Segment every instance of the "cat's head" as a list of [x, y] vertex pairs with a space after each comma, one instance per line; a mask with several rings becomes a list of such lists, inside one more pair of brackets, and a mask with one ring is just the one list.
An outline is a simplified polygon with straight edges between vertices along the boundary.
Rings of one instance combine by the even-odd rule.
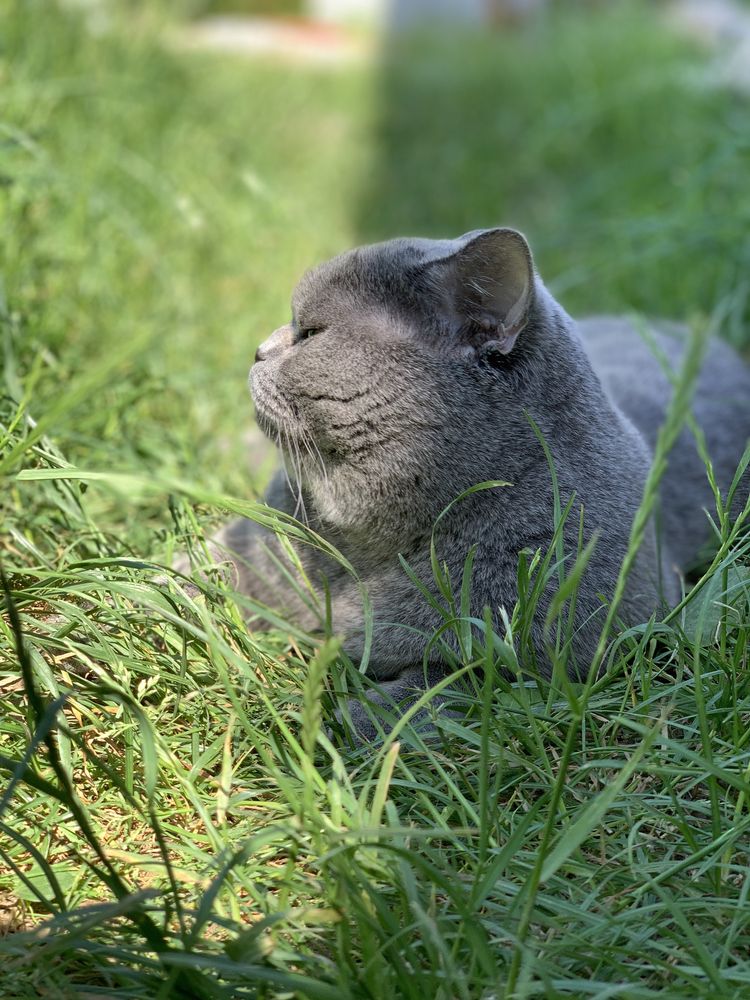
[[258, 421], [265, 433], [279, 444], [292, 470], [309, 490], [320, 513], [345, 529], [366, 515], [367, 504], [388, 503], [407, 494], [424, 505], [428, 496], [440, 504], [482, 477], [486, 435], [505, 437], [496, 427], [511, 418], [502, 408], [509, 401], [538, 316], [547, 298], [536, 276], [528, 243], [517, 231], [501, 228], [473, 232], [454, 240], [399, 239], [352, 250], [307, 272], [294, 292], [291, 322], [275, 331], [258, 349], [249, 379]]

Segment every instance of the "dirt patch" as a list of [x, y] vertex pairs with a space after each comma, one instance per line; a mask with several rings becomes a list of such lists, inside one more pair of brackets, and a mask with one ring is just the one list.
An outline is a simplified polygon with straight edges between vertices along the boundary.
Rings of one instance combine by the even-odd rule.
[[35, 924], [28, 916], [24, 904], [9, 892], [0, 891], [0, 938], [23, 931], [32, 929]]

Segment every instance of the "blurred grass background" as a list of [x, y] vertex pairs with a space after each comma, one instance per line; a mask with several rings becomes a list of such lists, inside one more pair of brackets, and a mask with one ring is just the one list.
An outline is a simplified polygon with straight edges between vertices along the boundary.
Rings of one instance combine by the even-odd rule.
[[737, 344], [747, 343], [748, 277], [750, 258], [750, 135], [747, 98], [710, 87], [701, 69], [701, 53], [659, 21], [660, 6], [560, 4], [555, 11], [503, 36], [490, 34], [465, 45], [447, 38], [391, 46], [384, 62], [372, 187], [361, 193], [358, 222], [363, 238], [384, 237], [400, 231], [446, 235], [501, 222], [515, 225], [529, 234], [542, 275], [572, 313], [639, 310], [647, 314], [685, 319], [694, 313], [710, 311], [718, 299], [732, 292], [736, 308], [727, 333]]
[[[192, 508], [126, 481], [112, 488], [16, 480], [19, 469], [79, 467], [188, 481], [207, 493], [254, 494], [270, 471], [267, 448], [245, 439], [252, 422], [245, 378], [257, 344], [288, 317], [289, 294], [303, 268], [354, 244], [401, 234], [448, 235], [500, 222], [528, 232], [543, 277], [571, 312], [635, 311], [685, 320], [731, 302], [723, 334], [745, 349], [749, 346], [750, 138], [747, 96], [706, 85], [707, 52], [664, 26], [656, 3], [551, 4], [547, 15], [486, 34], [389, 38], [377, 60], [332, 67], [180, 49], [173, 40], [174, 19], [219, 9], [217, 4], [111, 3], [104, 21], [47, 0], [5, 0], [0, 9], [0, 331], [4, 362], [0, 425], [2, 559], [22, 612], [35, 669], [48, 696], [76, 691], [62, 747], [100, 833], [143, 885], [168, 885], [170, 856], [186, 893], [205, 890], [220, 860], [258, 834], [257, 852], [221, 889], [216, 926], [195, 936], [207, 948], [230, 936], [255, 975], [314, 969], [305, 994], [298, 979], [283, 980], [288, 990], [312, 996], [474, 996], [492, 984], [491, 968], [515, 947], [526, 965], [520, 995], [578, 995], [628, 980], [628, 996], [741, 996], [747, 982], [746, 778], [746, 622], [733, 625], [707, 667], [709, 712], [682, 668], [700, 645], [686, 645], [668, 677], [679, 676], [677, 721], [599, 827], [594, 792], [616, 781], [635, 733], [662, 710], [650, 687], [658, 658], [647, 632], [637, 660], [638, 691], [624, 680], [595, 703], [562, 799], [549, 799], [570, 718], [569, 705], [505, 701], [489, 745], [467, 729], [448, 755], [417, 754], [396, 768], [388, 806], [365, 808], [379, 777], [362, 754], [311, 763], [278, 728], [296, 718], [306, 658], [285, 636], [248, 637], [236, 612], [212, 605], [192, 630], [180, 631], [163, 602], [144, 612], [119, 557], [160, 558], [178, 531], [196, 532]], [[68, 810], [36, 788], [22, 794], [0, 841], [49, 898], [50, 876], [22, 838], [42, 848], [60, 879], [53, 912], [107, 895], [81, 857], [91, 857]], [[72, 982], [110, 988], [115, 967], [137, 996], [160, 975], [136, 947], [128, 953], [113, 916], [113, 934], [101, 953], [77, 930], [85, 952], [24, 968], [7, 988], [30, 997], [57, 968], [59, 996], [76, 995]], [[517, 887], [527, 885], [548, 804], [553, 823], [593, 804], [584, 856], [573, 846], [520, 937]], [[35, 732], [7, 614], [0, 639], [0, 751], [19, 758]], [[158, 738], [162, 850], [138, 775], [150, 745], [127, 716], [87, 683], [104, 676], [144, 708]], [[382, 810], [393, 831], [412, 824], [401, 855], [372, 855], [356, 870], [336, 838], [342, 827], [380, 823]], [[2, 873], [0, 889], [26, 899], [30, 923], [47, 911], [18, 875]], [[393, 955], [408, 926], [416, 942], [401, 969]], [[315, 866], [327, 853], [344, 858], [335, 878]], [[176, 891], [158, 912], [173, 929]], [[480, 845], [454, 831], [478, 825], [484, 823]], [[44, 623], [50, 606], [67, 617], [64, 626]], [[324, 819], [312, 809], [313, 790], [330, 808]], [[116, 612], [100, 588], [120, 586]], [[248, 913], [272, 921], [250, 934]], [[79, 660], [87, 666], [81, 679], [65, 671]], [[118, 771], [109, 774], [93, 755], [96, 749]], [[279, 996], [269, 984], [253, 996]], [[647, 847], [631, 838], [643, 826]], [[198, 521], [218, 516], [199, 506]], [[690, 858], [693, 884], [681, 877]]]

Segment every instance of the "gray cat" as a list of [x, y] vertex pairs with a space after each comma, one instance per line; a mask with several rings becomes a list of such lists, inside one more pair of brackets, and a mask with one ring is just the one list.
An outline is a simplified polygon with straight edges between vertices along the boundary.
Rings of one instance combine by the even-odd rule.
[[[422, 655], [441, 619], [402, 569], [398, 555], [430, 586], [429, 542], [436, 518], [457, 496], [479, 482], [496, 479], [512, 485], [478, 491], [453, 505], [436, 530], [438, 554], [458, 588], [468, 551], [475, 545], [471, 613], [480, 618], [488, 605], [498, 623], [500, 608], [510, 615], [517, 599], [519, 551], [548, 551], [553, 539], [553, 489], [549, 463], [530, 416], [552, 453], [562, 503], [576, 496], [563, 533], [568, 570], [576, 552], [582, 507], [584, 543], [596, 531], [599, 536], [578, 590], [568, 672], [573, 676], [587, 675], [649, 468], [651, 451], [670, 396], [670, 385], [648, 346], [625, 320], [603, 318], [574, 323], [537, 277], [526, 240], [512, 229], [491, 229], [448, 240], [400, 239], [352, 250], [306, 273], [294, 293], [292, 321], [274, 332], [258, 349], [249, 381], [260, 428], [281, 447], [287, 470], [276, 474], [265, 497], [269, 505], [304, 519], [348, 558], [370, 594], [375, 622], [368, 672], [394, 699], [437, 678], [446, 665], [438, 646], [431, 648], [426, 678]], [[660, 540], [651, 525], [631, 573], [620, 614], [623, 621], [636, 624], [680, 597], [678, 570], [686, 570], [710, 532], [704, 509], [714, 506], [705, 470], [687, 430], [676, 445], [663, 483]], [[696, 389], [693, 412], [704, 429], [720, 486], [729, 485], [750, 433], [750, 373], [727, 344], [713, 343]], [[249, 520], [235, 520], [214, 539], [216, 558], [232, 562], [238, 589], [286, 614], [308, 630], [320, 625], [308, 599], [289, 581], [290, 565], [277, 538]], [[362, 658], [364, 637], [362, 604], [356, 582], [333, 561], [311, 547], [299, 551], [304, 570], [319, 592], [329, 590], [333, 625], [353, 661]], [[546, 672], [550, 665], [544, 620], [556, 587], [550, 583], [541, 598], [531, 630], [533, 669]], [[679, 337], [656, 333], [658, 346], [677, 367], [683, 350]]]

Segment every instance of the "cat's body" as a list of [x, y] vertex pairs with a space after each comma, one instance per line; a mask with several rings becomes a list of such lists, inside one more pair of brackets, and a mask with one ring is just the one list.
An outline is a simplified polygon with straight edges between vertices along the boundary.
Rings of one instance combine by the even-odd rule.
[[[452, 506], [436, 528], [437, 549], [457, 592], [469, 548], [476, 546], [470, 611], [478, 618], [489, 605], [497, 623], [501, 607], [510, 615], [517, 597], [518, 552], [548, 551], [553, 539], [553, 486], [548, 460], [528, 417], [535, 422], [553, 456], [562, 503], [576, 495], [563, 535], [569, 568], [577, 547], [581, 505], [584, 545], [595, 531], [599, 537], [578, 590], [571, 672], [584, 675], [588, 670], [648, 472], [653, 441], [669, 400], [669, 384], [650, 350], [626, 321], [603, 319], [574, 324], [536, 277], [524, 239], [510, 230], [488, 230], [450, 241], [402, 240], [350, 252], [307, 274], [295, 293], [293, 323], [275, 332], [260, 348], [250, 378], [259, 425], [282, 445], [289, 474], [278, 472], [265, 497], [271, 506], [301, 516], [349, 559], [369, 592], [376, 618], [369, 674], [399, 690], [419, 678], [426, 640], [441, 622], [399, 564], [401, 555], [425, 583], [430, 584], [429, 543], [435, 519], [459, 494], [482, 481], [499, 480], [511, 485], [476, 492]], [[712, 505], [704, 469], [688, 431], [679, 442], [664, 481], [661, 543], [651, 525], [634, 565], [619, 615], [634, 624], [680, 596], [676, 567], [685, 568], [710, 533], [702, 507]], [[711, 349], [697, 392], [695, 410], [705, 431], [720, 485], [727, 488], [750, 432], [750, 373], [724, 344]], [[316, 616], [278, 568], [286, 560], [276, 538], [250, 521], [229, 523], [216, 538], [217, 548], [236, 565], [238, 589], [286, 613], [308, 629], [317, 627]], [[306, 546], [298, 553], [315, 587], [330, 590], [333, 624], [355, 661], [363, 652], [362, 607], [357, 583], [331, 559]], [[540, 670], [548, 669], [543, 620], [555, 591], [550, 585], [540, 602], [531, 633]], [[676, 338], [658, 333], [658, 342], [673, 364], [683, 349]], [[435, 673], [441, 666], [437, 645], [429, 658]]]
[[[653, 344], [672, 370], [678, 372], [683, 362], [687, 330], [674, 324], [660, 324], [658, 330], [638, 331], [629, 320], [619, 317], [592, 317], [578, 322], [592, 366], [610, 396], [636, 427], [651, 450], [664, 419], [671, 394], [671, 385], [648, 340]], [[703, 432], [718, 484], [724, 492], [730, 485], [750, 433], [750, 371], [731, 347], [719, 340], [712, 340], [708, 347], [695, 385], [691, 409], [697, 425]], [[683, 572], [693, 566], [701, 546], [709, 539], [709, 524], [705, 511], [715, 511], [715, 501], [692, 432], [685, 426], [670, 455], [668, 468], [661, 484], [661, 517], [662, 532], [671, 559]], [[737, 511], [747, 499], [748, 487], [746, 477], [744, 488], [739, 491], [734, 506]]]

